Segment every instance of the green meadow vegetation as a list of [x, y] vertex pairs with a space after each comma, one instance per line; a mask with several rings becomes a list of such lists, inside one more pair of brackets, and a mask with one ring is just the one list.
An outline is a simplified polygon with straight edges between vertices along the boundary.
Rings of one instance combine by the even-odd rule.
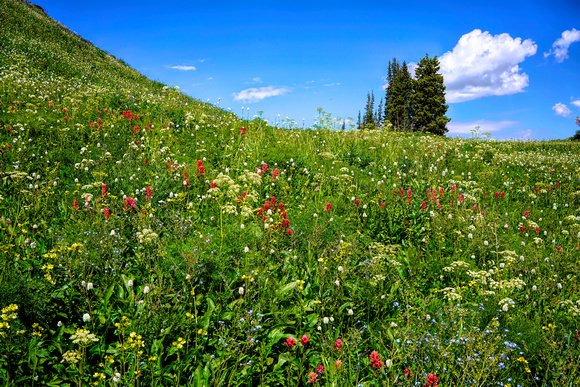
[[30, 3], [13, 0], [0, 1], [0, 386], [287, 386], [576, 386], [580, 377], [580, 278], [580, 142], [495, 141], [476, 130], [469, 139], [382, 130], [345, 130], [323, 110], [314, 128], [275, 127], [260, 117], [244, 117], [188, 97], [172, 86], [149, 80], [124, 63], [71, 32]]

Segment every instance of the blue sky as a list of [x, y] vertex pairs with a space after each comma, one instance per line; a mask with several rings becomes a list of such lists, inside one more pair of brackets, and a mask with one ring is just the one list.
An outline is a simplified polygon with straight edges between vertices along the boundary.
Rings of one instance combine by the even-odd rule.
[[320, 107], [335, 117], [356, 117], [364, 108], [367, 92], [374, 91], [377, 102], [383, 94], [388, 61], [393, 59], [415, 63], [427, 54], [439, 57], [447, 88], [449, 135], [467, 135], [477, 125], [492, 133], [492, 138], [553, 139], [571, 137], [576, 130], [574, 119], [580, 112], [580, 0], [513, 1], [404, 1], [312, 2], [290, 1], [233, 2], [165, 1], [62, 1], [32, 0], [44, 8], [49, 15], [101, 48], [121, 59], [148, 77], [164, 83], [177, 85], [190, 96], [219, 105], [250, 118], [262, 111], [263, 117], [271, 121], [289, 118], [310, 127]]

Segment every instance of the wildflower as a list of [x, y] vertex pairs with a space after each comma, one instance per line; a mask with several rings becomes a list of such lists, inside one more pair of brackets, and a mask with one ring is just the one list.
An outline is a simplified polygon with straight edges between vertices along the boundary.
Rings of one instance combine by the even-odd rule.
[[438, 387], [437, 383], [438, 383], [439, 380], [434, 374], [430, 373], [427, 377], [427, 382], [425, 385], [425, 387]]
[[335, 350], [340, 351], [343, 344], [342, 340], [338, 339], [336, 339], [334, 347], [335, 347]]
[[291, 337], [288, 337], [284, 343], [288, 348], [293, 348], [295, 344], [295, 340]]
[[286, 232], [289, 237], [292, 233], [292, 230], [291, 229], [287, 229]]
[[339, 266], [338, 269], [339, 272], [342, 272], [343, 271], [343, 267], [341, 266]]
[[143, 290], [144, 295], [145, 294], [148, 294], [150, 292], [150, 288], [149, 286], [145, 286]]
[[308, 384], [309, 383], [315, 383], [319, 381], [318, 376], [319, 375], [315, 372], [310, 372], [308, 376], [309, 376]]
[[341, 368], [342, 364], [342, 360], [339, 359], [335, 361], [335, 367], [338, 371]]
[[244, 289], [243, 287], [239, 287], [238, 291], [240, 295], [243, 295], [244, 293]]
[[421, 210], [424, 211], [426, 210], [426, 205], [425, 201], [423, 201], [421, 206]]
[[316, 373], [323, 374], [325, 370], [323, 365], [319, 365], [316, 370], [318, 372]]
[[241, 134], [245, 134], [247, 129], [246, 127], [242, 127], [241, 126], [240, 131], [239, 133]]
[[79, 210], [79, 208], [77, 200], [75, 200], [77, 199], [73, 200], [73, 205], [72, 205], [74, 210], [77, 211]]
[[323, 319], [323, 323], [326, 324], [330, 323], [329, 322], [329, 318], [328, 317], [324, 317]]
[[90, 281], [88, 284], [87, 282], [87, 290], [91, 290], [93, 289], [93, 285]]
[[359, 200], [360, 199], [355, 199], [354, 202], [355, 202], [355, 206], [357, 206], [358, 208]]
[[337, 280], [336, 279], [335, 284], [337, 287], [340, 286], [340, 282], [341, 281]]
[[244, 249], [244, 252], [247, 253], [249, 252], [249, 248], [247, 245]]
[[300, 340], [300, 342], [301, 342], [303, 346], [306, 346], [307, 345], [309, 341], [309, 338], [305, 333]]
[[354, 313], [352, 309], [349, 309], [348, 312], [349, 315], [353, 315], [353, 313]]
[[385, 363], [385, 365], [388, 369], [389, 368], [392, 366], [392, 361], [391, 359], [387, 359]]
[[404, 375], [408, 377], [415, 375], [411, 372], [411, 370], [407, 368], [406, 368], [404, 370]]
[[370, 355], [370, 363], [372, 367], [379, 370], [382, 368], [383, 364], [382, 360], [381, 360], [379, 355], [377, 351], [372, 351]]
[[110, 214], [110, 210], [106, 208], [103, 210], [104, 214], [106, 220], [109, 220]]
[[128, 287], [132, 287], [133, 285], [133, 281], [132, 280], [128, 280], [127, 285]]
[[325, 212], [326, 211], [327, 212], [331, 211], [331, 203], [327, 203], [326, 208]]
[[90, 322], [91, 318], [90, 314], [86, 313], [83, 316], [83, 321], [86, 322]]

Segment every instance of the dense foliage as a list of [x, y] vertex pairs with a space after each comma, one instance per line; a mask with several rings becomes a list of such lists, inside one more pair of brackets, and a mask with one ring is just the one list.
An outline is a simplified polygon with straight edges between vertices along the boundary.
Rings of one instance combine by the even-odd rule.
[[322, 112], [314, 129], [276, 128], [258, 117], [248, 119], [189, 98], [176, 89], [146, 79], [128, 66], [73, 34], [32, 5], [14, 0], [0, 1], [0, 383], [9, 386], [299, 385], [428, 386], [572, 386], [578, 382], [580, 357], [580, 290], [578, 284], [580, 228], [580, 144], [572, 142], [498, 142], [475, 136], [467, 140], [381, 130], [344, 131], [334, 128], [329, 114]]
[[382, 98], [376, 113], [374, 109], [374, 94], [368, 93], [364, 119], [361, 125], [360, 114], [357, 128], [392, 130], [402, 132], [418, 132], [442, 135], [448, 132], [446, 126], [450, 119], [445, 116], [448, 108], [446, 104], [444, 79], [440, 72], [440, 65], [437, 57], [431, 58], [427, 54], [416, 66], [413, 78], [406, 63], [400, 64], [396, 58], [389, 62], [388, 67], [387, 84], [385, 89], [384, 110]]

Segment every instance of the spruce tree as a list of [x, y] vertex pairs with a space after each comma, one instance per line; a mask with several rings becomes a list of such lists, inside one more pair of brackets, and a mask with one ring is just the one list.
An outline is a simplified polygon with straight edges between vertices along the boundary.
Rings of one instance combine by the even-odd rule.
[[372, 92], [367, 94], [367, 100], [365, 110], [365, 114], [363, 118], [363, 128], [367, 129], [371, 129], [375, 127], [374, 116], [374, 92]]
[[375, 123], [376, 127], [380, 128], [382, 126], [383, 120], [383, 98], [381, 98], [381, 99], [375, 114]]
[[394, 126], [396, 130], [403, 131], [407, 131], [411, 130], [412, 103], [411, 102], [413, 90], [413, 80], [407, 68], [406, 62], [404, 62], [398, 70], [393, 80], [393, 86], [390, 112], [391, 116], [391, 122]]
[[436, 56], [430, 59], [427, 53], [425, 58], [421, 59], [415, 71], [416, 78], [413, 83], [414, 87], [413, 98], [413, 124], [416, 130], [423, 132], [428, 132], [439, 135], [443, 135], [448, 131], [446, 125], [450, 120], [445, 114], [449, 106], [446, 105], [444, 80], [443, 76], [439, 74], [440, 66], [439, 62]]
[[358, 113], [357, 129], [358, 130], [362, 129], [361, 128], [361, 114], [360, 109]]
[[393, 124], [393, 119], [395, 114], [394, 109], [394, 105], [392, 104], [394, 93], [396, 76], [398, 74], [400, 67], [395, 57], [393, 60], [389, 62], [388, 66], [387, 85], [385, 92], [385, 105], [383, 117], [383, 122], [389, 121]]

